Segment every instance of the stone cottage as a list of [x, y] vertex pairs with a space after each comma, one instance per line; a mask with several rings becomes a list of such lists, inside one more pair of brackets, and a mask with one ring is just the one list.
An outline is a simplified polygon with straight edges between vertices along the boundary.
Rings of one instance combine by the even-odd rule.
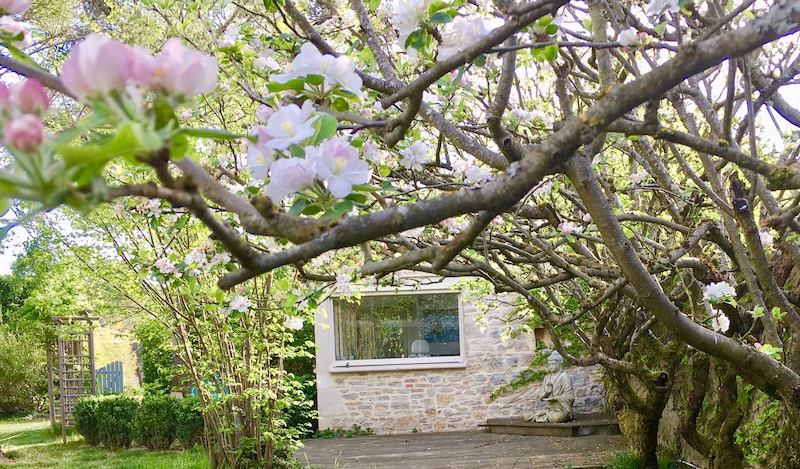
[[[318, 313], [315, 331], [318, 348], [316, 357], [319, 421], [320, 428], [349, 428], [355, 424], [373, 429], [377, 434], [464, 430], [476, 429], [489, 418], [520, 417], [538, 405], [539, 384], [534, 384], [506, 392], [492, 400], [489, 395], [518, 376], [537, 355], [535, 335], [544, 331], [503, 338], [507, 313], [501, 310], [489, 312], [478, 324], [479, 310], [464, 299], [465, 295], [454, 289], [455, 280], [429, 278], [418, 279], [408, 288], [377, 288], [364, 292], [360, 302], [331, 297]], [[566, 367], [572, 376], [576, 394], [575, 412], [598, 411], [602, 405], [602, 389], [597, 368]]]

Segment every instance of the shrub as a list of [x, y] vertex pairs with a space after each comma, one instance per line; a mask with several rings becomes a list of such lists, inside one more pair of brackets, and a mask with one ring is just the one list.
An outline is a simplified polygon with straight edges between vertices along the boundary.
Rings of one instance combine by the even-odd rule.
[[98, 423], [96, 413], [99, 400], [97, 397], [83, 397], [78, 400], [73, 411], [73, 416], [77, 432], [83, 436], [88, 445], [92, 446], [96, 446], [100, 444]]
[[136, 440], [144, 446], [151, 450], [167, 450], [172, 444], [176, 437], [178, 424], [180, 401], [170, 396], [151, 395], [143, 399], [137, 416], [135, 430]]
[[190, 397], [192, 398], [186, 398], [179, 402], [177, 421], [176, 435], [182, 446], [187, 449], [194, 447], [197, 444], [202, 444], [204, 437], [204, 425], [203, 416], [199, 406], [201, 406], [199, 398]]
[[0, 324], [0, 415], [34, 411], [40, 408], [46, 397], [47, 388], [44, 346], [32, 334], [11, 332], [7, 326]]
[[107, 397], [100, 399], [97, 405], [96, 413], [97, 419], [99, 438], [101, 443], [106, 446], [113, 449], [120, 448], [126, 448], [130, 446], [133, 439], [134, 426], [139, 406], [138, 401], [131, 397], [119, 395]]

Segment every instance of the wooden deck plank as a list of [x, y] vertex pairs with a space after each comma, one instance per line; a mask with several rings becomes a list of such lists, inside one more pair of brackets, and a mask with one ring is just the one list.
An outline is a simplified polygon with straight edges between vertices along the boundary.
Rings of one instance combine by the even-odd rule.
[[621, 436], [599, 435], [580, 437], [552, 437], [499, 434], [477, 431], [464, 432], [421, 433], [413, 434], [306, 440], [297, 455], [306, 466], [328, 469], [465, 469], [494, 468], [535, 469], [565, 468], [569, 463], [575, 468], [601, 467], [615, 452], [624, 450], [624, 442]]

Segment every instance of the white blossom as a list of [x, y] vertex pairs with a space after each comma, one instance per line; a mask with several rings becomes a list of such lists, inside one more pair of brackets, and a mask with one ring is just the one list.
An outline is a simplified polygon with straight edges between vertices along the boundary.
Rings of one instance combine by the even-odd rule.
[[629, 28], [622, 31], [619, 35], [618, 42], [623, 46], [631, 46], [637, 44], [639, 40], [637, 30], [634, 28]]
[[334, 290], [339, 293], [344, 294], [348, 294], [352, 292], [352, 279], [350, 273], [341, 273], [336, 275], [336, 281], [334, 286]]
[[736, 293], [734, 287], [725, 282], [715, 282], [704, 287], [703, 300], [712, 303], [718, 302], [728, 297], [733, 297]]
[[711, 309], [715, 314], [711, 321], [711, 327], [714, 331], [723, 333], [728, 331], [730, 326], [730, 319], [723, 312], [716, 309]]
[[286, 328], [300, 331], [303, 327], [304, 322], [303, 318], [286, 315], [285, 318], [284, 324]]
[[458, 53], [476, 42], [481, 38], [486, 35], [487, 31], [484, 25], [482, 18], [478, 17], [470, 19], [461, 16], [457, 16], [446, 26], [442, 36], [443, 40], [438, 52], [437, 60], [444, 60]]
[[399, 45], [401, 49], [405, 49], [405, 44], [407, 39], [419, 26], [420, 21], [426, 17], [427, 13], [427, 0], [394, 0], [391, 5], [391, 17], [390, 22], [397, 27], [399, 33]]
[[651, 1], [646, 11], [646, 14], [651, 17], [657, 17], [667, 12], [675, 13], [680, 11], [679, 0], [651, 0]]
[[218, 264], [225, 265], [231, 261], [231, 255], [226, 252], [222, 253], [218, 253], [214, 255], [210, 262], [211, 265], [213, 266]]
[[645, 180], [649, 177], [649, 173], [645, 170], [644, 169], [640, 169], [640, 170], [630, 176], [631, 180], [631, 182], [635, 185], [639, 185]]
[[416, 141], [410, 146], [400, 151], [400, 153], [403, 157], [399, 163], [406, 169], [412, 169], [416, 171], [422, 171], [422, 165], [431, 162], [429, 147], [422, 141]]
[[237, 295], [230, 300], [228, 307], [230, 311], [238, 311], [243, 313], [247, 312], [252, 305], [251, 301], [245, 296], [241, 295]]

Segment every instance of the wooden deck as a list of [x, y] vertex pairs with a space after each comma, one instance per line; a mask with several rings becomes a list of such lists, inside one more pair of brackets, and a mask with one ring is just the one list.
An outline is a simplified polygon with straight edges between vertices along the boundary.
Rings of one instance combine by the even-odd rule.
[[573, 469], [586, 468], [600, 468], [614, 453], [625, 449], [624, 439], [617, 435], [596, 435], [580, 437], [555, 437], [500, 434], [478, 431], [462, 432], [423, 433], [345, 438], [305, 440], [305, 447], [298, 450], [298, 458], [308, 467], [317, 467], [325, 469], [426, 469], [449, 468], [477, 469], [488, 468], [524, 469], [563, 469], [571, 465]]

